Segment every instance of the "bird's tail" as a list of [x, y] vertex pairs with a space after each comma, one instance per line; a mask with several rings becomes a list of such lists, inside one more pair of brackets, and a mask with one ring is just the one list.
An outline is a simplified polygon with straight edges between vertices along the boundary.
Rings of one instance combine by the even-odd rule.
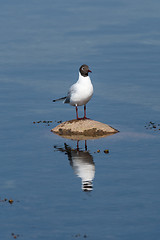
[[57, 99], [53, 100], [53, 102], [64, 100], [67, 98], [65, 97], [64, 97]]

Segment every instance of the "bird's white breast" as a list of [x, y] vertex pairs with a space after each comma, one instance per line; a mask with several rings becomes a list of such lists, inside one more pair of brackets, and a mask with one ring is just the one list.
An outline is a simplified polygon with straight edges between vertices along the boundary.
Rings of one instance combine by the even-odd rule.
[[84, 77], [80, 74], [79, 73], [79, 78], [77, 82], [73, 85], [72, 86], [70, 90], [70, 104], [74, 106], [79, 106], [87, 104], [87, 103], [91, 98], [93, 94], [93, 86], [92, 84], [89, 76], [85, 77]]

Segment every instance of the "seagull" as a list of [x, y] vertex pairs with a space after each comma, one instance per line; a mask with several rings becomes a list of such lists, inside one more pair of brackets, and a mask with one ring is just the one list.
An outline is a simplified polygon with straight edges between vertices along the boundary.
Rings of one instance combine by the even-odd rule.
[[[76, 110], [76, 114], [77, 120], [82, 119], [87, 119], [86, 114], [86, 105], [89, 101], [91, 98], [93, 94], [93, 86], [90, 78], [88, 75], [89, 72], [92, 72], [87, 65], [83, 64], [79, 69], [79, 77], [77, 82], [71, 86], [67, 94], [67, 96], [57, 99], [53, 100], [53, 102], [64, 100], [63, 103], [68, 103], [72, 106], [75, 106]], [[84, 116], [83, 118], [79, 118], [78, 115], [78, 106], [81, 106], [84, 105]]]

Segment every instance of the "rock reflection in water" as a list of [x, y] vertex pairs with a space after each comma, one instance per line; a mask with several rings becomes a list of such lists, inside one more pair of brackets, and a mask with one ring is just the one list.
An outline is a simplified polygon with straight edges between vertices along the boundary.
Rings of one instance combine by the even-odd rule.
[[94, 164], [92, 155], [87, 151], [87, 144], [85, 140], [85, 149], [84, 151], [79, 149], [79, 141], [77, 141], [77, 147], [76, 149], [72, 149], [70, 146], [65, 143], [64, 142], [64, 147], [61, 148], [61, 147], [54, 146], [55, 149], [61, 152], [64, 152], [68, 157], [69, 162], [70, 160], [70, 165], [71, 165], [76, 175], [81, 178], [82, 182], [82, 190], [85, 191], [92, 191], [93, 187], [93, 181], [95, 174], [95, 164]]

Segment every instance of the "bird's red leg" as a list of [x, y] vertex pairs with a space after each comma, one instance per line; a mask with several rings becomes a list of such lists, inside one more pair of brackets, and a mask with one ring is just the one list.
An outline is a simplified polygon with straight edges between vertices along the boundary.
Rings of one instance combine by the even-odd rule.
[[85, 149], [87, 152], [87, 140], [85, 140]]
[[84, 119], [86, 119], [86, 105], [84, 105]]
[[79, 140], [77, 140], [77, 151], [79, 151]]
[[77, 120], [81, 120], [83, 118], [79, 118], [78, 115], [78, 107], [76, 105], [76, 114]]
[[82, 119], [90, 119], [86, 117], [86, 105], [84, 105], [84, 118]]
[[78, 109], [76, 105], [76, 113], [77, 121], [79, 119], [78, 116]]
[[88, 119], [86, 116], [86, 105], [84, 105], [84, 117], [83, 118], [79, 118], [78, 115], [78, 107], [76, 105], [76, 114], [77, 120]]
[[86, 105], [84, 105], [84, 119], [88, 119], [86, 116]]

